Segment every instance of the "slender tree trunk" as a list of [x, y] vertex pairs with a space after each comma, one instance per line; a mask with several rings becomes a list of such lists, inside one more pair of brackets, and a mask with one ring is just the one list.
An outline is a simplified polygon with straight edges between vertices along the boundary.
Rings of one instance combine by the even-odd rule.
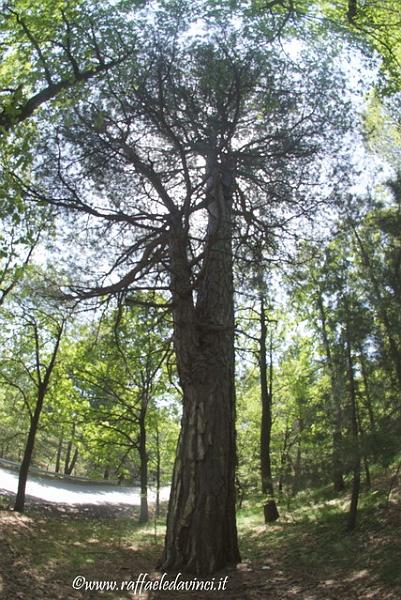
[[161, 476], [161, 463], [160, 440], [160, 435], [158, 425], [156, 427], [156, 496], [155, 513], [157, 519], [160, 515], [160, 498]]
[[260, 455], [262, 488], [262, 492], [267, 499], [264, 505], [264, 515], [265, 523], [273, 522], [279, 518], [279, 515], [274, 497], [274, 490], [272, 477], [270, 447], [271, 443], [271, 438], [272, 418], [271, 414], [272, 404], [272, 377], [273, 373], [272, 354], [272, 340], [270, 340], [269, 379], [268, 382], [267, 363], [267, 329], [264, 302], [262, 296], [260, 307], [260, 326], [259, 359], [262, 412], [260, 436]]
[[75, 422], [73, 425], [72, 432], [71, 436], [67, 444], [65, 459], [64, 464], [64, 474], [68, 474], [69, 466], [71, 457], [72, 447], [73, 442], [72, 439], [75, 432]]
[[281, 495], [283, 491], [284, 475], [285, 469], [288, 458], [288, 448], [287, 450], [289, 435], [289, 430], [288, 423], [286, 423], [286, 427], [283, 440], [283, 445], [280, 456], [280, 466], [279, 479], [278, 490]]
[[371, 480], [369, 463], [366, 455], [365, 453], [363, 459], [364, 462], [365, 478], [366, 487], [369, 491], [371, 488]]
[[139, 523], [147, 523], [149, 519], [148, 500], [148, 462], [146, 428], [146, 410], [141, 410], [139, 421], [139, 447], [140, 469], [140, 483], [141, 491], [140, 510]]
[[[352, 354], [351, 349], [351, 340], [348, 313], [346, 317], [346, 340], [347, 368], [351, 414], [351, 427], [353, 442], [353, 476], [351, 500], [348, 518], [347, 530], [351, 531], [355, 528], [357, 520], [357, 512], [360, 489], [360, 481], [361, 463], [359, 441], [358, 413], [356, 387]], [[348, 311], [348, 305], [345, 309]]]
[[77, 460], [79, 455], [79, 452], [77, 448], [75, 448], [74, 451], [71, 461], [65, 468], [65, 474], [67, 475], [71, 475], [76, 465]]
[[241, 509], [243, 504], [244, 496], [244, 489], [242, 484], [237, 474], [235, 481], [236, 489], [236, 495], [237, 509]]
[[[371, 399], [369, 381], [365, 360], [362, 347], [359, 347], [359, 360], [361, 368], [364, 387], [365, 404], [367, 411], [369, 419], [370, 431], [375, 433], [376, 429], [376, 422]], [[364, 462], [366, 485], [367, 489], [371, 489], [371, 480], [369, 464], [367, 455], [365, 450], [364, 455]], [[364, 436], [364, 432], [362, 426], [360, 418], [359, 419], [359, 428], [362, 436]]]
[[36, 435], [43, 404], [45, 394], [45, 390], [42, 384], [39, 384], [37, 399], [35, 409], [30, 421], [30, 426], [24, 453], [19, 472], [19, 478], [17, 494], [14, 506], [14, 510], [18, 512], [23, 512], [25, 505], [25, 495], [26, 485], [34, 448]]
[[299, 431], [296, 456], [294, 467], [294, 477], [292, 489], [292, 496], [295, 497], [300, 490], [301, 486], [301, 478], [302, 456], [302, 448], [301, 444], [302, 434], [302, 429], [299, 424]]
[[231, 249], [233, 180], [231, 167], [226, 164], [219, 164], [214, 156], [208, 159], [207, 172], [208, 179], [206, 195], [209, 216], [204, 255], [196, 306], [193, 302], [185, 231], [177, 220], [170, 236], [171, 284], [173, 295], [174, 337], [178, 370], [183, 393], [183, 414], [169, 505], [164, 553], [161, 566], [163, 570], [184, 571], [199, 574], [208, 574], [240, 561], [237, 539], [235, 512], [235, 398], [234, 375], [234, 323], [232, 253]]
[[69, 441], [67, 447], [65, 459], [64, 472], [65, 475], [70, 475], [74, 467], [78, 457], [78, 451], [79, 450], [75, 449], [72, 459], [71, 460], [71, 455], [75, 436], [76, 426], [75, 422], [73, 422], [72, 425], [71, 433]]
[[359, 351], [359, 358], [364, 386], [365, 392], [365, 403], [369, 418], [370, 429], [373, 433], [376, 429], [376, 422], [375, 415], [373, 409], [369, 383], [368, 371], [367, 371], [365, 359], [362, 348], [360, 346]]
[[333, 425], [332, 436], [332, 443], [333, 449], [332, 454], [333, 476], [333, 484], [335, 492], [342, 492], [345, 488], [343, 473], [342, 448], [343, 444], [342, 435], [342, 415], [337, 377], [332, 358], [327, 328], [326, 312], [324, 306], [322, 295], [319, 288], [317, 291], [317, 304], [320, 316], [322, 338], [330, 377], [331, 389], [331, 401], [330, 414]]
[[68, 474], [70, 461], [72, 449], [72, 442], [70, 439], [67, 444], [67, 446], [64, 464], [64, 474]]
[[333, 487], [336, 492], [342, 492], [345, 488], [345, 484], [343, 474], [342, 447], [343, 439], [342, 434], [338, 429], [332, 434], [333, 444], [333, 454], [332, 458], [333, 464]]
[[59, 440], [56, 457], [55, 470], [56, 473], [60, 473], [61, 463], [61, 458], [63, 442], [63, 436], [61, 435], [59, 439]]
[[361, 417], [360, 412], [357, 405], [357, 419], [358, 429], [362, 442], [361, 455], [363, 460], [363, 464], [365, 473], [365, 483], [368, 490], [371, 488], [371, 480], [369, 462], [365, 443], [363, 443], [365, 440], [365, 432]]

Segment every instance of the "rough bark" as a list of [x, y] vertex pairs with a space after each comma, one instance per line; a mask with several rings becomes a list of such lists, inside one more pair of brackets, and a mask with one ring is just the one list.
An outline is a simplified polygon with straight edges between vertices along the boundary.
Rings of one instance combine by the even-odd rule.
[[272, 378], [273, 374], [272, 353], [272, 345], [270, 340], [269, 376], [267, 365], [267, 329], [265, 309], [263, 298], [261, 298], [260, 313], [259, 365], [260, 373], [261, 399], [262, 409], [260, 439], [260, 456], [262, 487], [262, 492], [267, 499], [264, 505], [264, 515], [265, 523], [272, 522], [278, 519], [279, 515], [274, 496], [274, 491], [272, 475], [270, 450], [271, 442], [272, 416]]
[[175, 464], [168, 512], [165, 548], [161, 566], [164, 570], [189, 572], [197, 574], [208, 574], [240, 561], [235, 516], [235, 399], [234, 376], [234, 323], [232, 257], [231, 249], [233, 178], [231, 166], [212, 157], [208, 162], [208, 181], [206, 195], [208, 210], [208, 226], [204, 249], [204, 254], [196, 305], [193, 302], [185, 231], [178, 220], [172, 225], [170, 240], [171, 282], [174, 306], [174, 337], [178, 370], [183, 393], [183, 417]]

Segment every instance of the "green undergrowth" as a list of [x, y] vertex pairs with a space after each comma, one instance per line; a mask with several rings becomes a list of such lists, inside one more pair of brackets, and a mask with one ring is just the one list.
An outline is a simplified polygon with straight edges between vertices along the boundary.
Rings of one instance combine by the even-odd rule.
[[[289, 511], [287, 501], [278, 503], [280, 519], [272, 524], [265, 525], [263, 521], [262, 501], [247, 502], [238, 515], [238, 526], [241, 543], [241, 551], [244, 559], [270, 564], [272, 557], [280, 564], [280, 568], [290, 568], [304, 574], [314, 574], [320, 578], [336, 579], [340, 576], [351, 580], [353, 575], [367, 572], [372, 580], [392, 585], [401, 585], [401, 540], [399, 534], [401, 527], [401, 504], [396, 499], [387, 504], [387, 485], [381, 484], [375, 489], [362, 492], [360, 497], [357, 528], [351, 533], [346, 532], [347, 514], [350, 496], [349, 488], [341, 494], [335, 494], [329, 486], [318, 489], [304, 491], [291, 501]], [[391, 497], [397, 498], [397, 488]]]

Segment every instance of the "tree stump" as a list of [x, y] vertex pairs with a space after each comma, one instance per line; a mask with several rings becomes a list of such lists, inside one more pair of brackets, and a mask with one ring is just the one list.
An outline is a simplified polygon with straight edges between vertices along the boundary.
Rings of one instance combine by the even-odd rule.
[[270, 500], [264, 504], [264, 515], [265, 523], [273, 522], [277, 520], [279, 516], [278, 510], [276, 505], [275, 500]]

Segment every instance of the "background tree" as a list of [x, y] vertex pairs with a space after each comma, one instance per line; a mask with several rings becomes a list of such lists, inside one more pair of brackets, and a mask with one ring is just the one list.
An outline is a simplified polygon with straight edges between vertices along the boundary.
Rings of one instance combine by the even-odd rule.
[[[154, 309], [144, 306], [135, 306], [110, 315], [100, 325], [97, 330], [90, 332], [80, 354], [80, 359], [75, 366], [73, 377], [75, 385], [81, 389], [89, 403], [85, 420], [96, 425], [95, 437], [99, 437], [99, 429], [105, 431], [106, 436], [101, 436], [98, 442], [107, 450], [112, 445], [124, 450], [121, 458], [120, 468], [130, 460], [132, 464], [136, 463], [136, 454], [139, 459], [139, 477], [141, 492], [140, 522], [147, 522], [149, 517], [148, 508], [148, 483], [149, 475], [148, 424], [150, 413], [158, 411], [156, 400], [164, 391], [164, 382], [162, 376], [162, 365], [170, 348], [170, 343], [162, 316]], [[108, 469], [112, 461], [107, 457], [104, 469]]]
[[65, 324], [65, 317], [41, 307], [30, 306], [25, 302], [21, 307], [21, 326], [24, 330], [18, 337], [16, 346], [8, 348], [9, 355], [3, 359], [2, 377], [5, 384], [16, 390], [21, 397], [29, 416], [29, 426], [22, 460], [19, 473], [18, 489], [14, 509], [19, 512], [23, 512], [25, 503], [25, 489], [41, 415], [46, 397], [49, 391], [64, 328]]
[[267, 320], [265, 302], [261, 296], [260, 305], [260, 315], [259, 362], [262, 410], [260, 450], [261, 456], [262, 492], [269, 497], [264, 507], [265, 522], [270, 522], [278, 519], [279, 515], [274, 498], [274, 491], [272, 475], [271, 458], [272, 405], [273, 399], [273, 335], [270, 331], [270, 340], [268, 340]]

